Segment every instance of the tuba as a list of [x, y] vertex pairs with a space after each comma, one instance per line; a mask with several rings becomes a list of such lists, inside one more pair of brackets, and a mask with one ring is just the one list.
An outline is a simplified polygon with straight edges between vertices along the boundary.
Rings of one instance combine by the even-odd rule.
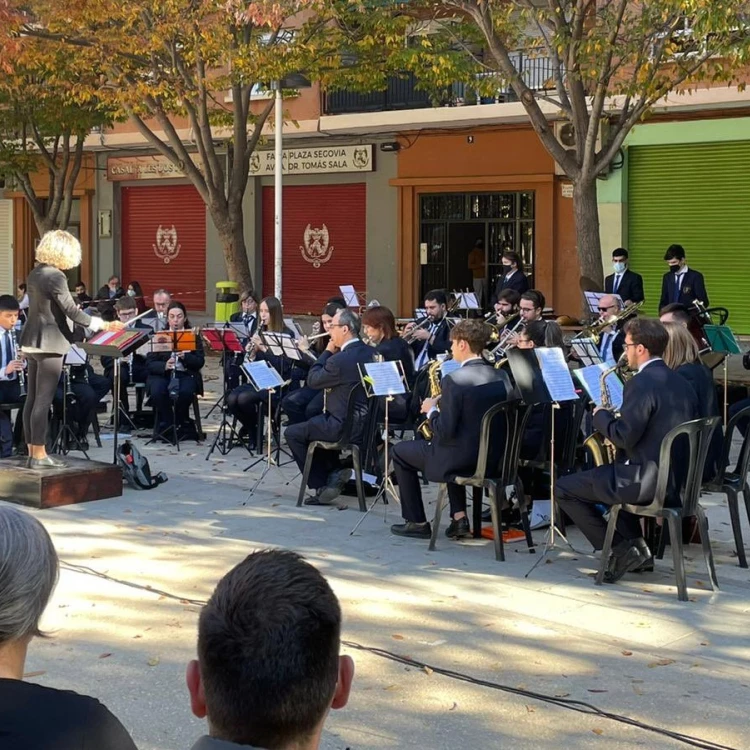
[[[441, 362], [437, 360], [429, 363], [428, 370], [429, 398], [435, 398], [441, 395], [440, 372]], [[433, 435], [429, 423], [429, 419], [425, 418], [416, 428], [423, 438], [428, 441], [432, 439]]]

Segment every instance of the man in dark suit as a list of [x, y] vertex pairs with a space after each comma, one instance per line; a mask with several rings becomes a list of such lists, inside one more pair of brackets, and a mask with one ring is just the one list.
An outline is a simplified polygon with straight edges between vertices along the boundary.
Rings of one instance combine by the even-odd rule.
[[[362, 383], [359, 366], [374, 360], [375, 349], [365, 344], [359, 339], [360, 321], [356, 313], [348, 309], [339, 309], [329, 328], [330, 340], [325, 350], [310, 368], [307, 377], [307, 386], [316, 390], [327, 389], [326, 411], [307, 421], [287, 427], [285, 434], [289, 448], [300, 470], [304, 470], [308, 446], [312, 441], [319, 440], [333, 442], [339, 440], [346, 419], [350, 393], [353, 387]], [[315, 496], [306, 498], [305, 505], [318, 505], [329, 504], [341, 493], [350, 475], [350, 470], [340, 468], [338, 453], [316, 450], [308, 481], [308, 487], [315, 491]], [[367, 400], [363, 390], [355, 399], [353, 408], [355, 412], [352, 442], [358, 445], [363, 439], [362, 431], [367, 410]]]
[[708, 308], [709, 300], [706, 289], [703, 274], [687, 267], [685, 250], [681, 245], [673, 244], [667, 250], [664, 256], [670, 270], [663, 277], [662, 288], [659, 306], [659, 310], [672, 303], [679, 303], [691, 308], [695, 300], [699, 300]]
[[623, 248], [616, 248], [612, 254], [612, 262], [614, 273], [606, 277], [604, 291], [608, 294], [618, 294], [626, 306], [635, 303], [641, 302], [645, 299], [643, 289], [643, 280], [641, 276], [629, 269], [629, 255], [627, 250]]
[[[561, 509], [568, 514], [596, 550], [602, 550], [608, 525], [595, 505], [647, 504], [652, 501], [656, 486], [661, 445], [668, 432], [681, 423], [697, 418], [699, 411], [696, 393], [686, 380], [668, 368], [661, 358], [670, 339], [662, 324], [654, 320], [636, 317], [627, 324], [625, 346], [629, 367], [638, 373], [625, 385], [620, 418], [605, 409], [597, 408], [594, 413], [594, 428], [623, 452], [627, 460], [558, 478], [555, 488], [555, 495]], [[653, 565], [652, 554], [642, 536], [639, 517], [620, 512], [611, 555], [604, 581], [612, 584], [629, 571], [643, 570]]]
[[234, 313], [230, 316], [230, 322], [235, 323], [243, 323], [247, 330], [247, 339], [251, 338], [256, 333], [258, 326], [258, 308], [259, 302], [254, 292], [250, 291], [245, 291], [240, 296], [241, 311]]
[[167, 315], [167, 311], [172, 301], [172, 297], [169, 291], [163, 288], [155, 291], [152, 297], [152, 312], [144, 316], [142, 320], [156, 331], [163, 331], [168, 329]]
[[[494, 405], [507, 399], [511, 386], [507, 375], [487, 363], [480, 355], [487, 342], [487, 327], [481, 320], [462, 320], [451, 331], [453, 357], [462, 366], [441, 381], [440, 409], [437, 408], [437, 399], [427, 397], [422, 404], [422, 412], [427, 415], [434, 438], [429, 442], [421, 440], [399, 442], [393, 449], [393, 466], [399, 489], [404, 523], [393, 525], [390, 530], [394, 535], [419, 538], [429, 538], [431, 533], [430, 525], [426, 518], [421, 495], [419, 472], [423, 472], [428, 481], [443, 482], [457, 474], [472, 473], [475, 469], [479, 451], [480, 429], [483, 416]], [[466, 499], [465, 488], [449, 483], [448, 488], [452, 521], [446, 532], [450, 538], [459, 538], [471, 534], [466, 514]]]
[[[614, 324], [602, 330], [598, 349], [602, 361], [606, 363], [613, 363], [618, 361], [623, 352], [625, 336], [624, 321], [616, 325]], [[598, 308], [600, 320], [608, 319], [618, 315], [622, 308], [621, 303], [617, 297], [608, 294], [599, 299]]]
[[[13, 330], [16, 325], [19, 314], [19, 302], [11, 295], [0, 295], [0, 404], [9, 404], [22, 402], [19, 375], [23, 370], [24, 364], [18, 359]], [[11, 457], [14, 438], [9, 412], [0, 410], [0, 458]], [[16, 424], [17, 428], [16, 437], [20, 438], [21, 419], [17, 418]]]
[[431, 290], [425, 296], [424, 303], [428, 322], [418, 328], [414, 323], [407, 326], [404, 331], [405, 337], [410, 335], [413, 339], [411, 344], [415, 359], [415, 367], [418, 371], [426, 362], [433, 359], [439, 354], [444, 354], [450, 350], [450, 330], [447, 319], [447, 296], [443, 290]]
[[109, 301], [113, 303], [115, 300], [125, 296], [125, 290], [120, 285], [120, 281], [118, 275], [112, 275], [108, 280], [99, 290], [97, 294], [97, 301]]
[[521, 295], [528, 291], [530, 286], [527, 278], [523, 271], [523, 265], [521, 257], [518, 253], [511, 251], [505, 251], [502, 257], [502, 265], [503, 273], [498, 277], [493, 298], [493, 302], [499, 298], [500, 292], [506, 289], [511, 289], [516, 291]]

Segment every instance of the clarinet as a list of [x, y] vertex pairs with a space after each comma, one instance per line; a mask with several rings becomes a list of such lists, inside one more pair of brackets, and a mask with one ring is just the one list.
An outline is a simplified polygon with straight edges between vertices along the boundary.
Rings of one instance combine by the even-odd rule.
[[[26, 374], [23, 368], [17, 372], [17, 374], [19, 385], [19, 395], [22, 397], [27, 395], [26, 384]], [[22, 356], [19, 344], [18, 335], [15, 329], [11, 327], [10, 331], [13, 341], [14, 348], [16, 355], [16, 360], [22, 361]]]

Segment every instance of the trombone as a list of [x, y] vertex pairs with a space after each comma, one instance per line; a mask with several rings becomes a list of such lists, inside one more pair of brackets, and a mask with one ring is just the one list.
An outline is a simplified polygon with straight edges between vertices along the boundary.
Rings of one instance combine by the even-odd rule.
[[601, 336], [605, 329], [611, 326], [615, 326], [620, 322], [634, 315], [645, 302], [641, 301], [629, 305], [620, 310], [615, 314], [603, 318], [599, 318], [582, 329], [572, 340], [576, 340], [584, 338], [593, 340], [598, 347]]

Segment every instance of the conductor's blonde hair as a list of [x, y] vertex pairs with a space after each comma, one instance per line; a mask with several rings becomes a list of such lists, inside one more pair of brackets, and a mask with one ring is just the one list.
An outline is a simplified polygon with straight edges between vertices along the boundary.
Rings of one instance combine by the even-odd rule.
[[36, 249], [36, 258], [38, 262], [54, 266], [63, 271], [77, 267], [81, 262], [81, 246], [79, 240], [68, 232], [61, 230], [55, 230], [45, 233]]

